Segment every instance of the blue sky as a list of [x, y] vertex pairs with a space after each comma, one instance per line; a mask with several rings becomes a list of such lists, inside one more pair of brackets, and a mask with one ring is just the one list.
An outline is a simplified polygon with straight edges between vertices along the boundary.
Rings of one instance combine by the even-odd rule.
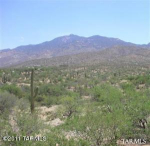
[[70, 34], [74, 34], [89, 37], [87, 36], [98, 35], [119, 38], [125, 41], [131, 42], [139, 44], [147, 44], [150, 40], [150, 0], [0, 0], [0, 49], [10, 48], [14, 48], [21, 45], [36, 44], [46, 41], [51, 40], [56, 37]]

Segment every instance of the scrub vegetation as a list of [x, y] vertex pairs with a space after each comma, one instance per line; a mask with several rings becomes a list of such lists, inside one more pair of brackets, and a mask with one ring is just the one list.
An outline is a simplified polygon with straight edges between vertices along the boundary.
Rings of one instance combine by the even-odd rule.
[[150, 140], [150, 71], [149, 67], [142, 67], [135, 65], [127, 65], [120, 68], [114, 64], [115, 65], [104, 64], [106, 65], [80, 66], [41, 67], [0, 69], [0, 134], [1, 138], [0, 145], [5, 146], [42, 146], [115, 146], [120, 145], [121, 139], [144, 139], [148, 144]]

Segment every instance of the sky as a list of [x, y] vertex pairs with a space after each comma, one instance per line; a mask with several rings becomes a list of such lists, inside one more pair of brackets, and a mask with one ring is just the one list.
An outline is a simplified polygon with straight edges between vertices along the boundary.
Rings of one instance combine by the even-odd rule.
[[38, 44], [43, 42], [48, 41], [60, 36], [72, 34], [88, 37], [94, 35], [98, 35], [102, 36], [118, 38], [128, 42], [139, 44], [146, 44], [150, 42], [150, 0], [0, 0], [0, 49], [13, 48], [22, 45], [34, 44]]

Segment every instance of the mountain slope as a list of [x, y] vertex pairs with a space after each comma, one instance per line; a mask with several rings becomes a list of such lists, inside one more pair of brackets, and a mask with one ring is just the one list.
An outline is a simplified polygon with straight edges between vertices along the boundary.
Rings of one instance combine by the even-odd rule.
[[123, 41], [119, 39], [114, 38], [110, 38], [96, 35], [91, 37], [83, 37], [71, 34], [71, 35], [59, 37], [52, 40], [53, 41], [48, 41], [40, 44], [34, 45], [20, 46], [11, 50], [9, 49], [0, 51], [0, 67], [3, 67], [13, 65], [24, 62], [30, 60], [45, 58], [50, 58], [58, 56], [70, 55], [77, 54], [84, 52], [90, 52], [99, 51], [104, 49], [113, 47], [118, 45], [123, 46], [136, 46], [135, 44]]
[[127, 64], [146, 65], [150, 66], [150, 50], [137, 47], [129, 46], [115, 46], [115, 47], [104, 49], [106, 50], [103, 50], [95, 52], [89, 52], [72, 55], [62, 56], [44, 59], [38, 59], [30, 61], [25, 62], [20, 64], [14, 67], [22, 67], [41, 66], [72, 66], [81, 65], [79, 66], [86, 65], [92, 65], [104, 63], [106, 64], [110, 64], [114, 63], [120, 65]]

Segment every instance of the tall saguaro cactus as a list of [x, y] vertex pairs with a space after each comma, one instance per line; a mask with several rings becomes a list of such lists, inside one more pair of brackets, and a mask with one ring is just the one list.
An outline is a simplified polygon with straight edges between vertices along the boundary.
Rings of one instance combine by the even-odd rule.
[[30, 100], [31, 106], [31, 113], [35, 112], [34, 111], [34, 105], [35, 97], [37, 96], [38, 92], [38, 88], [37, 86], [35, 90], [34, 87], [34, 83], [33, 85], [34, 77], [34, 69], [32, 69], [31, 74], [31, 96]]

